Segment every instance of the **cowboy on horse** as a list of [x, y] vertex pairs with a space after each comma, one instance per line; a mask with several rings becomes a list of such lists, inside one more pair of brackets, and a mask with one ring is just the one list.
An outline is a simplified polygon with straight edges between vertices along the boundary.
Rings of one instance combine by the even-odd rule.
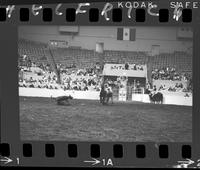
[[112, 103], [113, 103], [113, 94], [112, 87], [107, 84], [103, 84], [101, 88], [100, 95], [100, 104], [101, 102], [104, 106], [104, 104], [108, 104], [110, 98]]
[[150, 101], [154, 103], [158, 103], [163, 104], [163, 94], [161, 92], [157, 91], [157, 89], [155, 85], [152, 91], [149, 91], [149, 95]]
[[104, 86], [104, 85], [101, 86], [100, 97], [100, 103], [105, 104], [106, 92]]
[[106, 103], [108, 103], [111, 98], [111, 102], [113, 105], [113, 94], [112, 87], [108, 85], [105, 86], [107, 87], [106, 90], [107, 94], [106, 99]]

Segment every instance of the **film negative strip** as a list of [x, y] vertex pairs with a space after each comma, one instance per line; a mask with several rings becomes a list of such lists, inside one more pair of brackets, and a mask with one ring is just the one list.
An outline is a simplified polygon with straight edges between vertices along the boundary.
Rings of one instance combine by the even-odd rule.
[[174, 1], [164, 0], [146, 1], [78, 2], [71, 3], [56, 1], [51, 5], [48, 1], [28, 3], [21, 1], [8, 3], [0, 0], [0, 67], [1, 79], [0, 83], [1, 117], [1, 143], [0, 158], [1, 166], [43, 166], [70, 167], [121, 167], [125, 168], [140, 167], [200, 168], [199, 126], [200, 116], [199, 112], [200, 90], [200, 47], [200, 1]]

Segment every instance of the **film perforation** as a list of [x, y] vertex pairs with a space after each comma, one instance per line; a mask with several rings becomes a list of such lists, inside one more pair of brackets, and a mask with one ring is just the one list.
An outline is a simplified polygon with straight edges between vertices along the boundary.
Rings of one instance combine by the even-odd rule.
[[183, 9], [182, 12], [182, 21], [186, 23], [191, 22], [192, 22], [192, 10], [190, 9]]
[[114, 144], [113, 147], [113, 157], [116, 158], [122, 158], [123, 156], [123, 145], [121, 144]]
[[8, 143], [1, 143], [0, 146], [0, 155], [3, 156], [9, 157], [10, 155], [10, 144]]
[[163, 22], [161, 23], [165, 22], [168, 22], [169, 20], [169, 10], [167, 9], [160, 9], [159, 12], [159, 22]]
[[0, 6], [0, 22], [6, 21], [6, 8], [1, 8]]
[[145, 22], [146, 17], [146, 13], [145, 9], [141, 9], [143, 8], [139, 9], [138, 7], [138, 10], [137, 8], [135, 12], [136, 14], [136, 22]]
[[20, 8], [20, 20], [21, 22], [25, 22], [29, 21], [29, 9], [27, 8]]
[[146, 156], [146, 149], [145, 145], [141, 144], [137, 144], [139, 145], [136, 145], [136, 157], [139, 158], [145, 158]]
[[75, 144], [68, 144], [68, 156], [71, 158], [76, 158], [78, 156], [78, 152], [77, 145]]
[[[135, 21], [138, 22], [145, 22], [146, 18], [146, 14], [147, 12], [146, 10], [141, 8], [137, 8], [135, 11]], [[192, 10], [190, 9], [182, 9], [180, 13], [181, 13], [182, 21], [184, 23], [188, 23], [192, 22]], [[112, 22], [121, 22], [123, 17], [122, 10], [121, 8], [113, 8], [112, 11]], [[158, 17], [160, 23], [165, 23], [169, 22], [169, 10], [167, 9], [159, 9]], [[99, 20], [99, 9], [97, 8], [92, 8], [90, 9], [89, 10], [89, 20], [91, 23], [94, 22], [98, 22]], [[49, 8], [45, 9], [44, 7], [43, 12], [43, 21], [46, 22], [50, 22], [54, 20], [53, 17], [53, 10], [55, 9]], [[66, 21], [70, 22], [74, 22], [76, 17], [76, 9], [74, 8], [66, 8]], [[29, 13], [28, 9], [21, 8], [23, 9], [21, 10], [20, 8], [20, 21], [23, 22], [28, 22], [30, 13]], [[6, 21], [7, 14], [6, 9], [7, 8], [0, 8], [0, 14], [1, 12], [0, 18], [0, 22], [2, 22]], [[23, 12], [21, 12], [21, 11], [25, 11]]]
[[46, 22], [51, 22], [53, 18], [53, 15], [52, 8], [44, 8], [43, 11], [43, 21]]
[[99, 9], [97, 8], [91, 8], [89, 11], [89, 18], [90, 22], [98, 22], [99, 20]]
[[114, 8], [112, 11], [112, 21], [115, 22], [121, 22], [122, 20], [122, 9], [118, 8]]
[[[100, 156], [101, 151], [100, 146], [99, 144], [91, 144], [90, 147], [90, 156], [94, 158], [99, 158]], [[168, 145], [164, 144], [160, 144], [162, 145], [159, 145], [159, 158], [164, 158], [166, 159], [170, 157]], [[114, 158], [122, 158], [123, 156], [123, 145], [121, 144], [114, 144], [113, 147], [113, 154]], [[146, 146], [141, 144], [137, 144], [139, 145], [136, 145], [136, 157], [139, 158], [143, 158], [143, 160], [146, 156]], [[191, 158], [191, 146], [189, 145], [183, 145], [181, 149], [181, 154], [182, 158], [187, 159]], [[48, 157], [55, 157], [55, 148], [54, 144], [45, 144], [45, 156]], [[76, 158], [78, 155], [77, 145], [75, 144], [68, 144], [68, 156], [72, 158]], [[3, 156], [9, 157], [11, 153], [10, 152], [10, 145], [7, 143], [3, 143], [1, 144], [0, 145], [1, 147], [0, 152], [1, 150], [0, 155]], [[23, 156], [26, 157], [32, 157], [32, 144], [28, 143], [24, 143], [23, 146]]]
[[76, 19], [76, 12], [75, 8], [67, 8], [66, 11], [66, 21], [70, 22], [74, 22]]
[[45, 144], [45, 156], [51, 158], [55, 157], [55, 148], [54, 144]]
[[169, 150], [168, 145], [159, 145], [159, 157], [161, 158], [165, 158], [166, 160], [169, 156]]
[[188, 158], [188, 159], [192, 157], [192, 149], [190, 145], [183, 145], [181, 150], [182, 158], [186, 158], [184, 159]]
[[90, 149], [91, 157], [95, 158], [99, 158], [100, 156], [100, 145], [98, 144], [91, 144]]
[[28, 143], [24, 143], [23, 146], [23, 156], [26, 157], [32, 157], [32, 144]]

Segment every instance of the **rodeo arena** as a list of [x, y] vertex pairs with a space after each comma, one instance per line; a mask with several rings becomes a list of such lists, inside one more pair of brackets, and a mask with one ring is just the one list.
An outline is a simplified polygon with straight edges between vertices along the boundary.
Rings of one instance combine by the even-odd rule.
[[18, 64], [19, 80], [20, 130], [22, 140], [89, 141], [160, 142], [190, 142], [192, 139], [192, 71], [193, 33], [191, 28], [183, 27], [136, 27], [96, 26], [19, 26], [18, 31]]

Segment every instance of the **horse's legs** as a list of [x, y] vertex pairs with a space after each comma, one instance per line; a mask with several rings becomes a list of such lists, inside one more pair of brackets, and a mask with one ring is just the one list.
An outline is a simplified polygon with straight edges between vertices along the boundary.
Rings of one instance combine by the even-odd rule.
[[104, 102], [103, 101], [103, 97], [101, 95], [100, 97], [100, 103]]
[[113, 95], [111, 98], [112, 103], [113, 105]]
[[104, 106], [105, 102], [106, 96], [103, 96], [102, 99], [102, 103]]
[[108, 104], [110, 96], [109, 98], [107, 95], [106, 100], [107, 105]]

